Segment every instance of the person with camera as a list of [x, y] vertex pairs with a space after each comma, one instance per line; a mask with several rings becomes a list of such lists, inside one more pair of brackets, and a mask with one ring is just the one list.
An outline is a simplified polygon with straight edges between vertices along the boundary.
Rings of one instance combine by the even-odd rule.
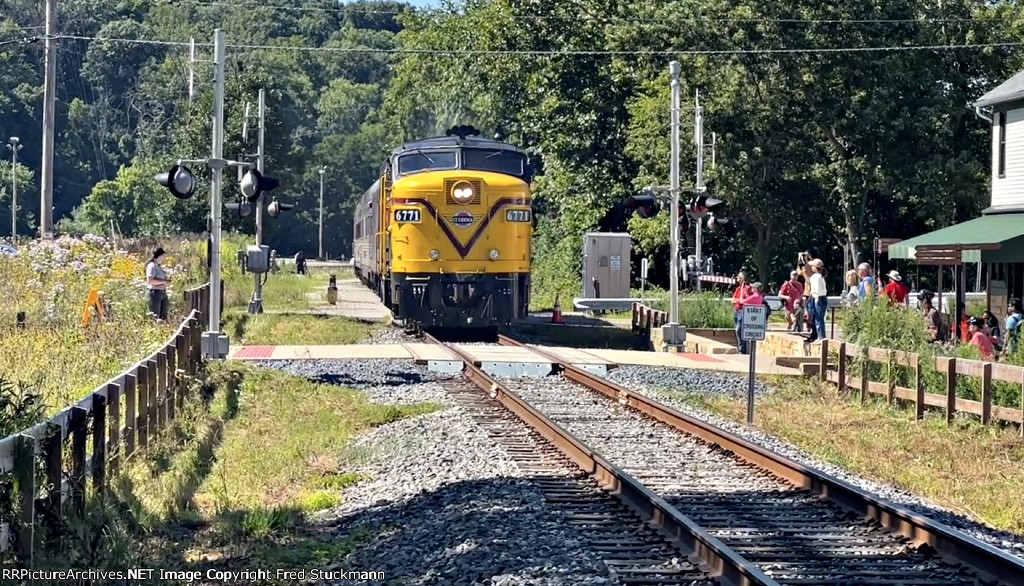
[[814, 326], [811, 333], [811, 337], [807, 340], [808, 344], [827, 338], [825, 319], [828, 308], [827, 286], [825, 279], [826, 273], [823, 262], [819, 257], [808, 263], [813, 271], [810, 281], [810, 292], [811, 302], [808, 307], [813, 307], [812, 319]]

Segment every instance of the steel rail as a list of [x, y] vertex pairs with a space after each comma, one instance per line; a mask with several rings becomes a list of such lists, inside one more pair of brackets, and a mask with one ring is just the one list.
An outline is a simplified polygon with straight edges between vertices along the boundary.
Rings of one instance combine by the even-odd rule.
[[627, 473], [615, 466], [491, 377], [475, 366], [474, 359], [464, 351], [425, 334], [427, 342], [441, 345], [459, 357], [464, 363], [464, 375], [484, 392], [500, 403], [555, 446], [582, 470], [594, 478], [603, 489], [618, 497], [625, 504], [669, 537], [675, 546], [684, 551], [692, 552], [691, 561], [722, 583], [732, 586], [781, 586], [756, 566], [742, 557]]
[[527, 345], [505, 335], [499, 335], [499, 345], [526, 347], [550, 360], [560, 368], [566, 378], [665, 424], [729, 451], [738, 457], [795, 485], [810, 491], [866, 518], [875, 521], [888, 531], [904, 536], [919, 546], [926, 544], [948, 559], [966, 565], [988, 579], [1012, 586], [1024, 586], [1024, 561], [957, 530], [818, 470], [795, 461], [710, 424], [687, 415], [615, 383], [563, 362], [561, 358], [545, 349]]

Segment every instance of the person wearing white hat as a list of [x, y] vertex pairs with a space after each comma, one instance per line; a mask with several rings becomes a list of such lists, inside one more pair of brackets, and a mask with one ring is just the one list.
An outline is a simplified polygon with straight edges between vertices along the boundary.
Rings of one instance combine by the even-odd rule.
[[890, 305], [905, 305], [909, 294], [909, 288], [902, 283], [902, 279], [900, 275], [895, 269], [888, 273], [889, 282], [886, 286], [883, 291], [886, 297], [888, 297]]

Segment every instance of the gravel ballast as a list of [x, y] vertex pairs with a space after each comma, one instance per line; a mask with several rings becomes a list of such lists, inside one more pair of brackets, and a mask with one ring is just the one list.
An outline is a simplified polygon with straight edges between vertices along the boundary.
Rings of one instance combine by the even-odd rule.
[[[447, 406], [444, 410], [383, 425], [353, 440], [343, 457], [342, 472], [358, 474], [364, 480], [344, 490], [340, 506], [313, 515], [312, 522], [338, 539], [361, 535], [358, 548], [344, 560], [332, 560], [330, 565], [351, 571], [384, 572], [384, 584], [396, 579], [407, 585], [434, 584], [510, 586], [523, 584], [586, 585], [613, 583], [600, 559], [586, 546], [585, 541], [544, 498], [511, 458], [446, 393], [439, 381], [451, 377], [434, 374], [408, 360], [306, 360], [302, 361], [270, 361], [260, 364], [316, 381], [339, 384], [364, 391], [371, 402], [391, 404], [429, 401]], [[344, 584], [381, 584], [380, 580], [348, 581]]]
[[[622, 366], [609, 372], [607, 378], [629, 389], [655, 399], [684, 413], [733, 433], [745, 439], [863, 489], [955, 528], [979, 540], [1019, 557], [1024, 557], [1024, 539], [1008, 532], [996, 530], [894, 486], [866, 479], [835, 465], [826, 463], [783, 440], [688, 405], [684, 400], [663, 391], [680, 391], [707, 396], [745, 397], [748, 382], [745, 375], [704, 371], [682, 368]], [[755, 395], [771, 391], [764, 384], [755, 383]]]

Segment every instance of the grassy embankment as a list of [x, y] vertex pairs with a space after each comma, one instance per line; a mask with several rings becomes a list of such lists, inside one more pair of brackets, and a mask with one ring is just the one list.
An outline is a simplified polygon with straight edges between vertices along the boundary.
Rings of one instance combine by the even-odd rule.
[[116, 501], [100, 508], [93, 499], [87, 520], [72, 522], [75, 536], [62, 554], [43, 557], [43, 566], [104, 568], [149, 567], [188, 570], [238, 570], [258, 567], [309, 568], [340, 560], [368, 536], [357, 532], [342, 540], [320, 535], [305, 522], [309, 513], [337, 506], [344, 488], [363, 479], [351, 470], [360, 458], [346, 447], [357, 434], [378, 425], [438, 410], [438, 405], [384, 406], [367, 403], [361, 393], [280, 373], [236, 364], [211, 364], [209, 379], [201, 394], [205, 399], [191, 402], [184, 415], [116, 480]]
[[[756, 402], [754, 426], [765, 432], [786, 440], [823, 461], [879, 481], [888, 482], [994, 527], [1024, 535], [1024, 507], [1019, 499], [1024, 487], [1024, 443], [1013, 429], [1001, 429], [964, 417], [947, 427], [944, 415], [931, 412], [922, 422], [915, 421], [913, 409], [885, 405], [881, 399], [861, 405], [858, 397], [842, 397], [832, 385], [821, 385], [810, 380], [789, 379], [778, 381], [779, 392]], [[745, 400], [703, 399], [683, 391], [662, 391], [690, 404], [737, 422], [745, 422], [746, 412]]]

